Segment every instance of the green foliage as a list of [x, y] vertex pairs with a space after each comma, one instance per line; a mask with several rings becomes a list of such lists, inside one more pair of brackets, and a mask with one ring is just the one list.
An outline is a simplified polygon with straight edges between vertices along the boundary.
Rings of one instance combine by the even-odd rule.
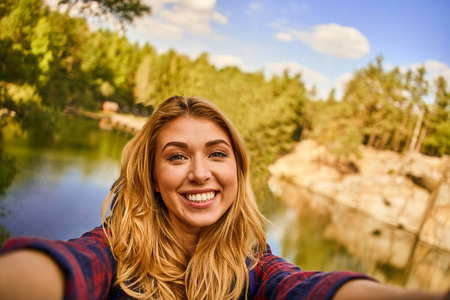
[[37, 76], [36, 57], [30, 52], [29, 48], [32, 31], [38, 20], [42, 7], [42, 1], [36, 0], [24, 0], [22, 1], [7, 1], [1, 4], [0, 15], [0, 81], [4, 81], [20, 83], [30, 81], [34, 81]]
[[425, 138], [423, 145], [423, 151], [428, 154], [437, 156], [448, 155], [450, 154], [450, 125], [448, 120], [447, 122], [443, 122], [435, 125], [433, 132]]
[[15, 115], [14, 118], [20, 122], [21, 128], [29, 134], [31, 139], [37, 144], [42, 143], [48, 143], [53, 141], [54, 134], [57, 130], [57, 122], [61, 115], [53, 110], [52, 108], [41, 104], [40, 99], [36, 94], [33, 88], [26, 86], [21, 86], [9, 85], [8, 87], [4, 86], [0, 86], [0, 107], [9, 111], [13, 111]]
[[8, 13], [4, 14], [0, 20], [0, 38], [3, 39], [5, 38], [10, 39], [15, 43], [14, 48], [17, 50], [25, 50], [29, 48], [30, 37], [35, 26], [43, 12], [43, 0], [21, 0], [12, 2], [12, 3], [8, 1], [4, 4], [7, 8]]
[[[423, 67], [403, 73], [397, 68], [387, 71], [383, 67], [383, 59], [380, 55], [375, 62], [355, 72], [353, 79], [347, 83], [344, 96], [340, 102], [336, 102], [332, 91], [327, 102], [313, 106], [313, 127], [312, 136], [316, 139], [329, 147], [331, 151], [343, 157], [358, 153], [358, 146], [362, 144], [384, 150], [407, 151], [417, 151], [421, 148], [426, 154], [437, 155], [449, 154], [445, 144], [446, 132], [445, 128], [450, 127], [448, 115], [448, 100], [443, 100], [448, 93], [445, 81], [442, 77], [438, 84], [436, 99], [436, 104], [432, 106], [425, 104], [424, 97], [428, 94], [429, 84], [426, 80], [426, 71]], [[436, 142], [442, 147], [437, 151]]]
[[12, 157], [3, 153], [3, 146], [0, 146], [0, 197], [4, 195], [5, 193], [6, 188], [11, 184], [14, 177], [17, 172], [16, 163], [15, 159]]
[[[3, 135], [2, 131], [1, 131], [6, 124], [6, 118], [0, 115], [0, 198], [4, 196], [6, 188], [11, 184], [14, 177], [17, 172], [16, 162], [14, 158], [4, 153], [3, 144]], [[5, 231], [0, 225], [0, 243], [2, 242], [2, 238], [5, 240], [7, 231]], [[5, 93], [5, 89], [0, 87], [0, 96]], [[2, 106], [0, 102], [0, 108]]]
[[37, 80], [38, 74], [37, 58], [33, 54], [16, 49], [15, 50], [13, 46], [14, 44], [12, 40], [8, 38], [3, 38], [5, 39], [0, 39], [0, 81], [5, 81], [17, 83], [35, 82]]
[[0, 2], [0, 19], [4, 17], [9, 14], [13, 7], [16, 2], [16, 0], [2, 0], [4, 1]]
[[436, 81], [435, 86], [436, 88], [434, 105], [430, 106], [427, 123], [427, 134], [422, 146], [422, 151], [428, 154], [437, 156], [448, 155], [450, 154], [450, 91], [448, 90], [447, 83], [443, 77], [439, 77]]
[[11, 235], [9, 231], [4, 227], [0, 225], [0, 245], [4, 245], [3, 244], [9, 237], [11, 237]]

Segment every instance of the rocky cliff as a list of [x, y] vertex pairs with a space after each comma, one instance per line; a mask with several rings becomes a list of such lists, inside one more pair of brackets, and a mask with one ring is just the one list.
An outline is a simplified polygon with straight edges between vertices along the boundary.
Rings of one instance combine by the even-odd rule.
[[[381, 152], [373, 149], [363, 148], [361, 158], [356, 159], [344, 166], [338, 164], [333, 156], [327, 152], [324, 147], [311, 140], [306, 140], [298, 144], [293, 152], [279, 159], [269, 168], [272, 175], [270, 182], [270, 187], [275, 194], [283, 194], [282, 186], [287, 184], [307, 190], [312, 193], [324, 196], [363, 212], [373, 218], [403, 229], [414, 234], [420, 234], [420, 238], [429, 243], [450, 251], [450, 164], [447, 158], [430, 157], [415, 153], [399, 154], [395, 152], [385, 151]], [[295, 197], [284, 194], [283, 200], [290, 206], [295, 206]]]
[[368, 263], [371, 275], [384, 282], [382, 275], [377, 273], [380, 265], [387, 265], [409, 273], [404, 285], [416, 288], [424, 287], [437, 290], [442, 289], [449, 275], [450, 265], [450, 163], [448, 158], [429, 157], [416, 153], [399, 154], [395, 152], [382, 151], [366, 148], [361, 149], [362, 157], [353, 159], [342, 164], [322, 146], [311, 140], [306, 140], [297, 144], [293, 152], [282, 157], [269, 167], [272, 175], [269, 182], [270, 189], [289, 207], [301, 213], [322, 215], [330, 219], [323, 235], [344, 245], [352, 254]]

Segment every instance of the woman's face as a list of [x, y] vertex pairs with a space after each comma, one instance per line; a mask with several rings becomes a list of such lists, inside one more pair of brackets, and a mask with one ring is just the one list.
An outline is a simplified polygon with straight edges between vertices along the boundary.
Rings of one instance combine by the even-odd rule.
[[176, 230], [180, 233], [198, 234], [201, 228], [215, 223], [229, 209], [237, 194], [237, 170], [235, 157], [231, 142], [225, 130], [213, 122], [205, 118], [187, 117], [180, 117], [165, 125], [158, 138], [155, 159], [156, 190], [160, 193], [164, 202], [168, 209], [171, 220]]

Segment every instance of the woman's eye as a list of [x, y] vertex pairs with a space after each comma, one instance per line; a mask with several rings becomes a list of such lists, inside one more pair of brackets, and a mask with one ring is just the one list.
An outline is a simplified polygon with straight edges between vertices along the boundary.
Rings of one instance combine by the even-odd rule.
[[220, 151], [215, 151], [217, 152], [213, 152], [210, 156], [211, 157], [225, 157], [229, 156], [225, 153]]
[[173, 161], [186, 159], [185, 156], [184, 156], [180, 154], [173, 154], [175, 155], [171, 155], [168, 159], [169, 161]]

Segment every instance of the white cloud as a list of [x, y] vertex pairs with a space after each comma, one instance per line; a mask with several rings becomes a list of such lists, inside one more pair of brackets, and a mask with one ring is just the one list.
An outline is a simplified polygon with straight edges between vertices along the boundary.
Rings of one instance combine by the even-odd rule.
[[273, 35], [276, 39], [277, 39], [283, 42], [290, 42], [294, 39], [293, 38], [292, 34], [284, 32], [279, 32]]
[[190, 7], [195, 10], [200, 11], [209, 11], [214, 10], [215, 4], [216, 4], [216, 0], [188, 0], [184, 1], [180, 1], [183, 2], [187, 5], [186, 6]]
[[210, 58], [210, 62], [216, 66], [218, 68], [223, 68], [229, 66], [231, 66], [242, 67], [244, 63], [242, 59], [238, 57], [231, 55], [215, 55]]
[[266, 64], [266, 70], [269, 75], [281, 75], [286, 70], [288, 70], [291, 76], [297, 73], [302, 73], [302, 79], [309, 82], [314, 83], [325, 83], [329, 81], [328, 77], [315, 70], [308, 68], [294, 61], [285, 61], [283, 62], [271, 62]]
[[338, 57], [350, 58], [357, 59], [362, 57], [370, 52], [370, 46], [367, 38], [356, 29], [351, 27], [347, 27], [336, 24], [328, 24], [326, 25], [315, 25], [313, 31], [297, 31], [296, 34], [298, 38], [310, 46], [318, 52]]
[[144, 34], [152, 34], [163, 37], [170, 38], [181, 38], [185, 32], [197, 35], [208, 36], [212, 36], [212, 23], [224, 25], [228, 24], [228, 17], [215, 10], [216, 0], [147, 0], [144, 2], [152, 8], [152, 15], [136, 21], [138, 31]]
[[450, 67], [448, 66], [444, 63], [434, 60], [427, 60], [425, 63], [425, 68], [427, 72], [434, 82], [439, 76], [443, 76], [450, 85]]
[[255, 1], [251, 3], [250, 3], [246, 11], [247, 13], [256, 12], [261, 12], [263, 8], [263, 3], [259, 1]]
[[224, 41], [228, 38], [224, 35], [220, 35], [215, 33], [209, 37], [211, 41], [220, 42]]
[[334, 23], [330, 24], [316, 25], [310, 30], [298, 30], [285, 27], [285, 22], [271, 23], [271, 26], [289, 34], [308, 45], [318, 52], [332, 56], [355, 59], [359, 59], [370, 52], [370, 45], [367, 38], [358, 30], [356, 28], [343, 26]]
[[137, 23], [136, 27], [137, 31], [144, 33], [149, 32], [157, 36], [165, 38], [176, 39], [180, 39], [183, 34], [183, 29], [179, 26], [170, 23], [164, 22], [160, 22], [153, 20], [155, 19], [147, 18]]
[[216, 11], [214, 11], [211, 19], [220, 24], [225, 25], [228, 23], [228, 18], [220, 13]]

